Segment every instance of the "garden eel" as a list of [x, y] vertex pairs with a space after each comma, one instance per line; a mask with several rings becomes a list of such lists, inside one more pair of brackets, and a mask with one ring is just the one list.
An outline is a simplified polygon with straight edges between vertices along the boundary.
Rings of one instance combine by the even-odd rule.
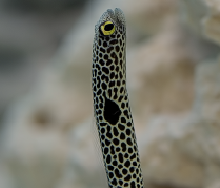
[[92, 67], [93, 81], [94, 109], [94, 113], [96, 120], [104, 163], [109, 187], [112, 188], [122, 188], [126, 187], [131, 188], [143, 188], [143, 181], [137, 144], [131, 109], [130, 111], [128, 96], [126, 88], [126, 33], [125, 18], [123, 13], [118, 7], [114, 11], [109, 9], [103, 14], [95, 27], [95, 34], [93, 48], [93, 69]]

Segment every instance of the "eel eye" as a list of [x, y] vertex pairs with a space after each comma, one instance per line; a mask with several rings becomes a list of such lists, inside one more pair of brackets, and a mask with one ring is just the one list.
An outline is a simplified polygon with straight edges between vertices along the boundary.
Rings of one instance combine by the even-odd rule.
[[101, 32], [104, 34], [102, 35], [112, 35], [115, 31], [115, 26], [113, 22], [111, 21], [106, 21], [106, 23], [105, 21], [103, 25], [102, 23], [100, 30], [101, 28]]

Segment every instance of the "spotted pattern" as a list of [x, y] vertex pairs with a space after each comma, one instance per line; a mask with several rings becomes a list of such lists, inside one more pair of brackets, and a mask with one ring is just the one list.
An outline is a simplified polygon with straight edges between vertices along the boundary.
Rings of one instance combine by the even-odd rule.
[[[93, 67], [92, 71], [93, 75], [94, 111], [95, 114], [103, 156], [108, 182], [109, 188], [120, 188], [124, 187], [133, 188], [143, 188], [143, 181], [137, 144], [132, 115], [129, 105], [128, 96], [126, 88], [126, 59], [125, 54], [126, 34], [125, 19], [122, 11], [118, 8], [114, 10], [108, 10], [102, 15], [95, 28], [95, 35], [93, 47]], [[107, 21], [112, 21], [116, 27], [115, 32], [111, 35], [103, 35], [100, 30], [101, 25]]]

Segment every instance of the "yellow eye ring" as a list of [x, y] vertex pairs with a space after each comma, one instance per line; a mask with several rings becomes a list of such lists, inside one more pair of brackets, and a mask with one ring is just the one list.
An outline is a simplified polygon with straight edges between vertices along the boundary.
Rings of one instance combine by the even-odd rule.
[[115, 31], [115, 26], [113, 22], [111, 21], [107, 21], [101, 26], [101, 30], [104, 36], [105, 35], [112, 35]]

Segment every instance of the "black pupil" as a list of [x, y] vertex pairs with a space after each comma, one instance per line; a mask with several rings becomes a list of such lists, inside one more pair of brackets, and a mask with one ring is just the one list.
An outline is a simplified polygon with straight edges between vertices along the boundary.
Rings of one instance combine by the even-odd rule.
[[105, 25], [104, 30], [107, 31], [111, 31], [114, 27], [114, 25], [112, 24], [107, 24], [109, 25]]

